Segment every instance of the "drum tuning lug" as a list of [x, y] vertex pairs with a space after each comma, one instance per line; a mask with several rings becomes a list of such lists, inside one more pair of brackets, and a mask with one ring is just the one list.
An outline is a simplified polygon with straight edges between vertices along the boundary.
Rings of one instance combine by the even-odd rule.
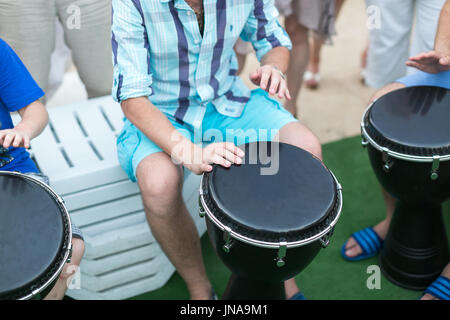
[[276, 261], [277, 268], [278, 267], [283, 267], [285, 264], [285, 260], [287, 249], [287, 242], [283, 241], [284, 242], [280, 242], [280, 246], [278, 250]]
[[325, 248], [329, 245], [330, 239], [334, 231], [334, 226], [330, 231], [321, 238], [319, 239], [320, 245], [324, 248]]
[[199, 197], [199, 215], [202, 219], [206, 214], [206, 212], [202, 204], [201, 199], [201, 194]]
[[433, 181], [434, 180], [438, 179], [439, 176], [438, 173], [440, 162], [440, 157], [438, 156], [433, 156], [432, 168], [430, 177]]
[[222, 247], [225, 253], [229, 253], [234, 243], [232, 238], [231, 235], [231, 230], [229, 227], [225, 227], [223, 238], [223, 239], [225, 242], [225, 243]]
[[363, 148], [367, 147], [367, 146], [369, 143], [365, 137], [363, 135], [362, 137], [361, 144]]
[[68, 259], [67, 257], [66, 263], [70, 263], [72, 258], [72, 247], [70, 247], [69, 250]]
[[389, 150], [387, 148], [383, 148], [382, 155], [382, 160], [384, 164], [383, 166], [383, 170], [387, 173], [390, 172], [392, 168], [394, 163], [390, 158], [388, 154]]

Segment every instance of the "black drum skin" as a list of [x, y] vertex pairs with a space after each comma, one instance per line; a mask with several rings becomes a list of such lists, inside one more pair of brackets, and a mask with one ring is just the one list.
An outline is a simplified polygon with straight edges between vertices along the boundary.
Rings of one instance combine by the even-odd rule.
[[[442, 203], [450, 198], [450, 162], [447, 158], [450, 153], [450, 89], [422, 86], [405, 88], [391, 92], [380, 98], [368, 109], [363, 117], [363, 140], [368, 140], [367, 147], [370, 162], [376, 176], [383, 188], [397, 200], [394, 214], [380, 256], [380, 267], [386, 277], [394, 283], [405, 288], [415, 290], [423, 290], [440, 274], [450, 259], [448, 244], [442, 213]], [[423, 161], [424, 158], [443, 157], [433, 179], [433, 165], [431, 160]], [[384, 148], [397, 153], [389, 155]]]
[[35, 298], [39, 295], [42, 299], [46, 295], [55, 283], [69, 253], [71, 245], [70, 219], [64, 206], [53, 192], [35, 179], [16, 173], [0, 172], [0, 299], [24, 299]]

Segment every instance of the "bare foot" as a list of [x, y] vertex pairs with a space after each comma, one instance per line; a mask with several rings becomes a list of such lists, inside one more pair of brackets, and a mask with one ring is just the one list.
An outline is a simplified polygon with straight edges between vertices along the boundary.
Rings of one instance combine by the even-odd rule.
[[[445, 277], [450, 279], [450, 264], [449, 262], [442, 272], [441, 275]], [[439, 300], [439, 299], [435, 297], [428, 293], [427, 293], [420, 299], [423, 300]]]
[[[362, 254], [362, 248], [361, 248], [353, 237], [350, 237], [345, 247], [346, 248], [345, 255], [351, 258], [353, 258], [361, 254]], [[389, 227], [390, 221], [386, 219], [385, 219], [373, 227], [374, 230], [379, 237], [383, 240], [384, 240], [387, 234]]]

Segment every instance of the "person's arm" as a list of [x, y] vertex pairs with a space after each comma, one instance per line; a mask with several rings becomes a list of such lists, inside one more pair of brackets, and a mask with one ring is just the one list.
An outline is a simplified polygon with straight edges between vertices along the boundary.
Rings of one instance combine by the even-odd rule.
[[5, 149], [11, 146], [29, 148], [31, 140], [39, 135], [45, 128], [48, 122], [48, 115], [47, 111], [41, 102], [37, 100], [24, 108], [17, 110], [22, 119], [13, 129], [0, 130], [0, 143]]
[[5, 148], [14, 147], [30, 148], [30, 141], [41, 133], [47, 124], [48, 120], [48, 115], [46, 109], [39, 100], [44, 94], [32, 77], [23, 63], [7, 43], [0, 39], [0, 97], [3, 106], [10, 112], [18, 112], [22, 119], [14, 128], [7, 128], [0, 131], [0, 145]]
[[113, 9], [112, 40], [114, 67], [114, 81], [113, 98], [120, 103], [125, 116], [131, 122], [144, 134], [155, 143], [177, 163], [183, 165], [196, 174], [212, 170], [211, 162], [228, 167], [233, 163], [240, 163], [244, 152], [231, 143], [213, 143], [204, 149], [194, 144], [177, 131], [165, 115], [155, 106], [151, 102], [148, 97], [152, 95], [152, 75], [148, 72], [151, 59], [144, 43], [144, 27], [141, 14], [131, 1], [113, 0]]
[[407, 66], [414, 67], [425, 72], [432, 73], [437, 73], [450, 70], [450, 0], [447, 0], [441, 12], [437, 34], [436, 35], [435, 46], [433, 51], [422, 53], [416, 56], [409, 58], [409, 60], [406, 64]]
[[284, 98], [289, 99], [291, 98], [288, 90], [284, 73], [287, 71], [289, 60], [289, 51], [292, 46], [291, 42], [287, 34], [278, 22], [278, 12], [275, 7], [273, 0], [256, 0], [252, 11], [241, 35], [244, 40], [251, 41], [257, 56], [261, 63], [259, 68], [250, 74], [250, 80], [256, 85], [267, 91], [272, 95], [278, 94], [278, 98]]

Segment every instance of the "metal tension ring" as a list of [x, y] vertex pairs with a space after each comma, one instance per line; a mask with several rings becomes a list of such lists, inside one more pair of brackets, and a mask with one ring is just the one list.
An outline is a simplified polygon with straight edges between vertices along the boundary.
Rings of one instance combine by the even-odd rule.
[[231, 236], [231, 230], [230, 228], [225, 226], [224, 229], [223, 239], [225, 242], [225, 243], [222, 247], [225, 253], [229, 253], [234, 243], [233, 239]]
[[432, 166], [430, 178], [432, 179], [430, 180], [434, 180], [438, 179], [439, 176], [438, 173], [440, 162], [440, 157], [438, 156], [433, 156]]
[[326, 248], [329, 244], [330, 243], [330, 239], [334, 231], [334, 226], [330, 231], [321, 238], [319, 239], [320, 245], [323, 247], [321, 248]]
[[279, 243], [280, 247], [279, 247], [277, 255], [276, 262], [277, 267], [283, 267], [285, 264], [284, 258], [286, 257], [287, 249], [287, 242], [285, 241], [283, 241]]
[[390, 158], [388, 154], [389, 150], [386, 148], [382, 148], [382, 160], [384, 164], [383, 166], [383, 170], [387, 173], [391, 170], [394, 164], [394, 163], [391, 158]]

